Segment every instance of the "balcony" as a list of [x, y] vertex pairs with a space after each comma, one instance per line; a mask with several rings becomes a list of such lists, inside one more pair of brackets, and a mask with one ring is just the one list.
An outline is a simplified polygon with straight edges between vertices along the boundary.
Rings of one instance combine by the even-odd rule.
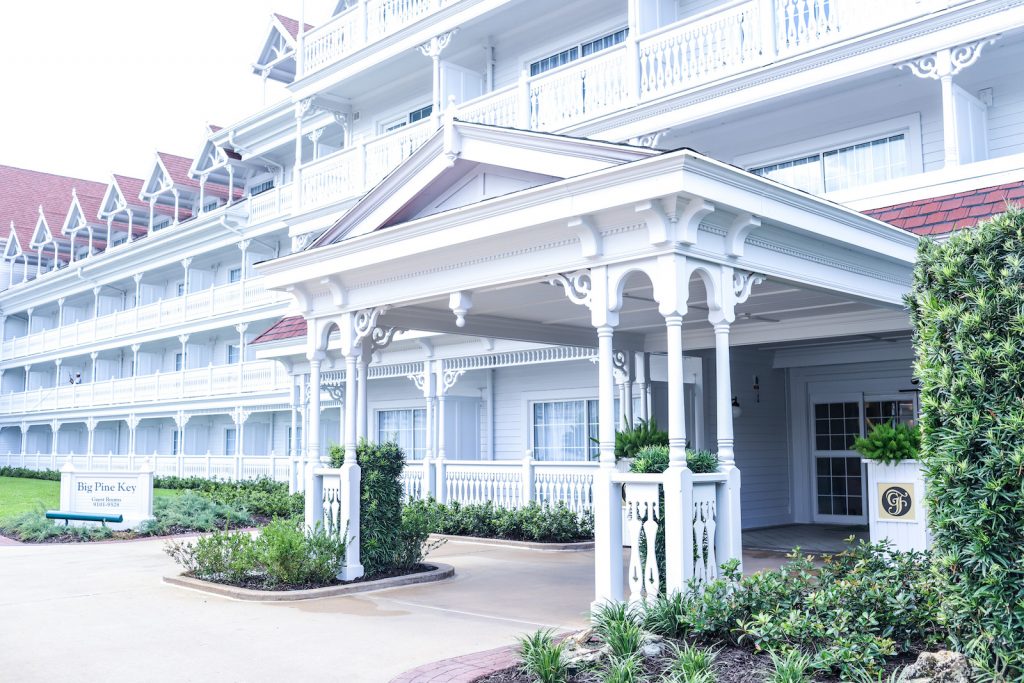
[[3, 342], [0, 352], [4, 361], [49, 352], [65, 352], [78, 346], [125, 337], [133, 334], [156, 330], [191, 321], [197, 321], [268, 305], [291, 302], [291, 297], [285, 293], [264, 289], [261, 278], [251, 278], [244, 281], [227, 284], [82, 321], [67, 324]]
[[269, 393], [289, 390], [292, 381], [276, 361], [252, 361], [239, 364], [224, 365], [181, 371], [114, 379], [85, 384], [72, 384], [0, 395], [0, 414], [25, 414], [61, 410], [84, 409], [108, 406], [121, 406], [178, 400], [235, 396], [250, 393]]
[[310, 75], [350, 55], [402, 30], [426, 19], [441, 9], [457, 4], [462, 0], [365, 0], [354, 5], [308, 33], [304, 36], [299, 78]]

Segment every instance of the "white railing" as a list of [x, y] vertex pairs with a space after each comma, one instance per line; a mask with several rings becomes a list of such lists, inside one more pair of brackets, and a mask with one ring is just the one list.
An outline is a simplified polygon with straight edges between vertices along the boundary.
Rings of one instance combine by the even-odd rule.
[[128, 335], [196, 320], [205, 320], [215, 316], [290, 301], [290, 296], [286, 293], [268, 290], [263, 287], [261, 278], [249, 278], [244, 281], [226, 284], [97, 317], [92, 319], [68, 323], [59, 327], [4, 341], [2, 347], [2, 358], [6, 360], [54, 351], [68, 351], [74, 347], [111, 339], [119, 339]]
[[356, 4], [306, 34], [303, 39], [302, 62], [300, 77], [316, 72], [355, 52], [398, 32], [425, 19], [440, 9], [456, 3], [459, 0], [368, 0], [364, 2]]
[[593, 510], [593, 478], [598, 465], [594, 462], [559, 462], [537, 461], [527, 457], [521, 460], [480, 461], [476, 460], [433, 460], [427, 465], [422, 461], [407, 461], [403, 474], [404, 495], [409, 498], [423, 498], [432, 497], [442, 502], [457, 502], [461, 504], [482, 504], [490, 501], [496, 506], [510, 509], [520, 507], [531, 501], [544, 505], [563, 504], [574, 512], [581, 513]]
[[529, 92], [530, 128], [537, 130], [556, 130], [581, 121], [595, 118], [603, 114], [621, 109], [626, 97], [626, 51], [624, 46], [603, 51], [591, 58], [571, 63], [558, 69], [530, 79], [528, 88]]
[[309, 210], [331, 203], [359, 197], [407, 158], [436, 131], [434, 119], [427, 120], [386, 133], [359, 145], [341, 150], [310, 163], [299, 170], [301, 211]]
[[[627, 575], [630, 602], [642, 602], [655, 598], [664, 585], [670, 591], [683, 589], [692, 581], [704, 583], [720, 577], [720, 564], [735, 554], [739, 546], [733, 543], [733, 535], [738, 539], [738, 524], [731, 524], [728, 512], [739, 500], [731, 500], [730, 475], [726, 473], [696, 474], [687, 471], [682, 477], [681, 495], [673, 501], [662, 495], [670, 478], [681, 476], [670, 472], [662, 474], [617, 473], [612, 475], [613, 490], [611, 515], [622, 515], [621, 538], [611, 538], [609, 562], [621, 562], [620, 546], [630, 547]], [[656, 537], [660, 529], [666, 535], [665, 558], [657, 558]], [[662, 559], [666, 577], [660, 574], [658, 559]], [[679, 491], [680, 479], [672, 479]], [[599, 564], [606, 558], [596, 557]]]
[[463, 121], [510, 128], [520, 127], [520, 93], [518, 85], [513, 85], [500, 90], [497, 90], [462, 104], [459, 108], [457, 117]]
[[226, 396], [249, 393], [285, 391], [291, 386], [290, 379], [276, 361], [264, 360], [164, 373], [140, 376], [9, 393], [0, 395], [0, 414], [28, 413], [111, 405], [118, 405], [214, 396]]
[[143, 455], [107, 454], [9, 454], [0, 454], [0, 466], [22, 467], [36, 470], [57, 469], [69, 460], [79, 469], [91, 471], [135, 471], [147, 462], [153, 465], [157, 476], [169, 476], [215, 478], [227, 480], [244, 480], [264, 477], [286, 482], [289, 478], [291, 458], [273, 455], [265, 456], [166, 455], [162, 454]]
[[248, 208], [248, 224], [252, 225], [261, 223], [271, 219], [279, 217], [291, 211], [292, 185], [285, 185], [280, 187], [275, 187], [267, 191], [251, 197], [247, 200]]
[[651, 99], [670, 94], [748, 69], [767, 62], [770, 55], [762, 54], [760, 42], [762, 27], [758, 11], [761, 3], [756, 0], [749, 0], [698, 19], [664, 29], [652, 35], [644, 36], [639, 42], [640, 76], [640, 95], [642, 99]]

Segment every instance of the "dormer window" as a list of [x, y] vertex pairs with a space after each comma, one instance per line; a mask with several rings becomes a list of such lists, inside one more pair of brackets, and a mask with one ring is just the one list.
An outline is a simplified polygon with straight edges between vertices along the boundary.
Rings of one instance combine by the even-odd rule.
[[155, 231], [168, 227], [170, 225], [171, 221], [170, 217], [164, 216], [155, 219], [153, 223], [152, 230]]
[[249, 188], [249, 196], [255, 196], [268, 191], [274, 188], [274, 179], [269, 179], [254, 185]]
[[209, 212], [215, 210], [219, 204], [219, 200], [215, 198], [206, 201], [202, 208], [203, 212]]

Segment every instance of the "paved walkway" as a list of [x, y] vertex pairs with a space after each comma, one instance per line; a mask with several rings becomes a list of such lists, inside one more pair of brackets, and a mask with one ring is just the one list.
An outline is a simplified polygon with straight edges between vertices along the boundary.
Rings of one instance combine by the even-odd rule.
[[[583, 627], [593, 588], [593, 552], [552, 553], [452, 542], [435, 552], [436, 559], [456, 566], [456, 578], [442, 583], [392, 589], [375, 593], [295, 603], [250, 603], [213, 596], [163, 584], [160, 577], [176, 571], [158, 539], [123, 543], [3, 546], [0, 550], [0, 639], [3, 649], [2, 680], [23, 681], [243, 681], [247, 682], [309, 680], [382, 683], [419, 666], [426, 677], [409, 680], [457, 680], [460, 662], [423, 666], [433, 662], [509, 646], [519, 634], [541, 628], [571, 630]], [[777, 565], [779, 556], [763, 553], [746, 554], [747, 570]]]

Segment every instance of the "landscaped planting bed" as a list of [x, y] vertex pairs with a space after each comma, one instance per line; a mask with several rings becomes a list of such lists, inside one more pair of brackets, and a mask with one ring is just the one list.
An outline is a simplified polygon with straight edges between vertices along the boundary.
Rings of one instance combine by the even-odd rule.
[[740, 578], [733, 563], [724, 566], [725, 576], [702, 586], [694, 583], [685, 595], [661, 596], [647, 605], [607, 604], [592, 613], [591, 630], [571, 635], [558, 643], [551, 633], [539, 632], [521, 639], [521, 664], [483, 679], [486, 683], [672, 681], [695, 683], [747, 681], [887, 681], [899, 669], [913, 662], [921, 651], [941, 648], [947, 643], [938, 616], [941, 596], [930, 556], [922, 553], [897, 553], [886, 546], [862, 544], [836, 556], [825, 556], [819, 566], [810, 557], [794, 554], [783, 568]]
[[403, 517], [408, 521], [416, 520], [433, 534], [469, 537], [476, 539], [496, 539], [539, 543], [564, 544], [593, 540], [593, 515], [589, 512], [577, 514], [560, 503], [553, 506], [543, 506], [533, 502], [521, 508], [508, 509], [496, 506], [492, 503], [465, 505], [455, 502], [446, 505], [432, 499], [411, 501], [404, 506]]

